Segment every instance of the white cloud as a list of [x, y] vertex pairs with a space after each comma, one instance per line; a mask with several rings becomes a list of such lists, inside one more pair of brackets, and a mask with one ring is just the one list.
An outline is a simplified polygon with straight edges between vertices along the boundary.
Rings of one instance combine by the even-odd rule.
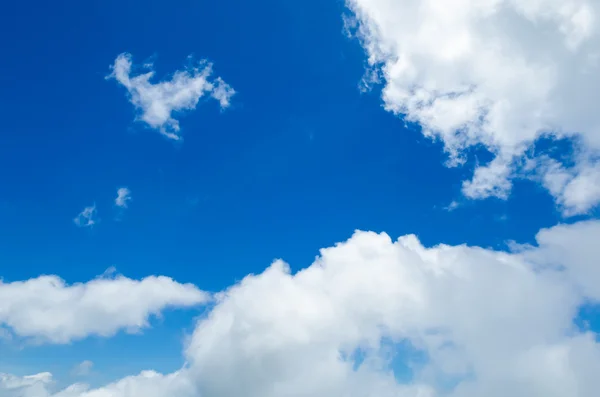
[[569, 169], [553, 159], [546, 158], [542, 158], [538, 160], [539, 168], [543, 185], [557, 198], [557, 203], [563, 208], [563, 212], [567, 215], [574, 215], [586, 212], [590, 208], [594, 207], [596, 203], [600, 201], [600, 163], [590, 163], [586, 162]]
[[[533, 397], [595, 397], [600, 386], [600, 347], [593, 334], [578, 330], [574, 324], [578, 309], [583, 303], [597, 303], [600, 299], [600, 270], [596, 263], [599, 256], [600, 220], [560, 226], [539, 232], [537, 247], [524, 246], [511, 253], [493, 251], [476, 247], [440, 245], [426, 249], [413, 234], [393, 241], [385, 234], [358, 232], [347, 242], [322, 250], [319, 258], [309, 267], [292, 275], [284, 262], [278, 260], [262, 274], [250, 276], [218, 295], [214, 309], [199, 321], [185, 351], [186, 367], [170, 376], [147, 372], [95, 390], [78, 391], [61, 395], [75, 397], [136, 397], [140, 395], [155, 397], [219, 397], [243, 395], [250, 397], [392, 396], [399, 397]], [[397, 381], [390, 368], [390, 344], [406, 341], [428, 358], [421, 365], [415, 364], [413, 377], [405, 382]], [[363, 351], [364, 361], [358, 363], [351, 358], [357, 350]], [[400, 351], [398, 359], [410, 364], [411, 358]]]
[[115, 79], [128, 90], [131, 102], [140, 113], [138, 118], [170, 139], [181, 140], [179, 121], [173, 117], [174, 113], [195, 109], [199, 101], [205, 94], [219, 101], [221, 108], [229, 107], [231, 98], [235, 93], [234, 89], [227, 84], [220, 78], [211, 79], [212, 65], [206, 62], [200, 62], [195, 66], [174, 72], [171, 80], [154, 83], [150, 81], [156, 73], [152, 70], [152, 64], [147, 64], [143, 67], [150, 70], [144, 74], [132, 75], [132, 58], [130, 54], [124, 53], [118, 56], [111, 67], [112, 72], [107, 78]]
[[452, 201], [448, 206], [444, 207], [444, 210], [448, 212], [452, 212], [456, 210], [456, 209], [460, 207], [460, 203], [456, 201]]
[[[128, 377], [98, 389], [91, 389], [87, 384], [81, 383], [74, 384], [63, 390], [56, 393], [51, 392], [55, 389], [51, 374], [47, 373], [22, 378], [5, 374], [0, 374], [0, 396], [5, 397], [137, 397], [141, 396], [148, 397], [166, 397], [176, 396], [180, 397], [193, 396], [195, 392], [195, 387], [191, 379], [180, 371], [165, 376], [154, 371], [144, 371], [138, 375]], [[12, 388], [7, 388], [2, 381], [5, 377], [12, 382]]]
[[128, 201], [132, 200], [131, 199], [131, 193], [129, 189], [125, 187], [122, 187], [117, 190], [117, 197], [115, 200], [115, 205], [122, 208], [127, 208], [128, 205]]
[[0, 396], [5, 397], [46, 397], [50, 395], [46, 388], [52, 383], [52, 375], [48, 372], [29, 376], [19, 377], [13, 375], [0, 373]]
[[106, 337], [112, 336], [120, 330], [135, 332], [149, 326], [149, 316], [158, 315], [167, 308], [188, 307], [204, 303], [209, 299], [209, 295], [190, 284], [180, 284], [169, 278], [152, 276], [139, 280], [133, 280], [122, 276], [98, 278], [87, 282], [69, 285], [56, 276], [42, 276], [32, 279], [7, 283], [0, 281], [0, 326], [4, 326], [17, 336], [30, 339], [37, 343], [54, 343], [61, 344], [84, 338], [91, 335]]
[[473, 179], [463, 185], [463, 193], [470, 198], [507, 197], [511, 188], [511, 179], [524, 176], [523, 160], [527, 150], [539, 137], [574, 138], [580, 153], [574, 156], [575, 165], [562, 164], [568, 180], [561, 189], [550, 190], [566, 215], [586, 213], [600, 201], [600, 193], [597, 182], [600, 178], [600, 114], [596, 109], [600, 91], [600, 2], [591, 0], [345, 0], [357, 19], [358, 34], [369, 57], [370, 68], [379, 68], [384, 87], [383, 98], [386, 109], [422, 125], [424, 135], [442, 140], [452, 165], [462, 164], [469, 155], [468, 148], [484, 145], [496, 158], [489, 166], [483, 165], [476, 169]]
[[96, 218], [97, 214], [96, 205], [94, 205], [87, 207], [85, 207], [83, 211], [79, 213], [77, 217], [74, 219], [74, 223], [79, 227], [89, 227], [93, 226], [96, 222]]
[[85, 376], [89, 375], [93, 367], [93, 362], [89, 360], [84, 360], [84, 361], [78, 364], [73, 368], [72, 373], [76, 376]]

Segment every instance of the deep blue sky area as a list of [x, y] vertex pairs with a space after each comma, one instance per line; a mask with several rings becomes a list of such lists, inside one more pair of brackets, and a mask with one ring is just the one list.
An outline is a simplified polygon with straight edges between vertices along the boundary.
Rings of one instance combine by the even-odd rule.
[[[472, 167], [446, 168], [442, 147], [382, 108], [380, 86], [362, 94], [358, 87], [365, 70], [366, 57], [358, 41], [344, 35], [342, 15], [345, 11], [343, 1], [209, 0], [126, 0], [40, 2], [7, 0], [0, 7], [0, 194], [0, 269], [4, 281], [21, 280], [54, 273], [70, 283], [87, 281], [114, 265], [119, 272], [134, 279], [160, 273], [216, 292], [249, 274], [260, 272], [276, 258], [283, 258], [296, 270], [310, 265], [319, 249], [349, 238], [355, 229], [385, 231], [393, 238], [414, 232], [425, 245], [464, 243], [502, 249], [507, 241], [533, 242], [536, 231], [561, 221], [551, 197], [533, 182], [517, 182], [509, 201], [494, 200], [467, 202], [460, 196], [461, 182], [472, 174]], [[158, 82], [187, 65], [189, 55], [214, 62], [214, 72], [237, 90], [228, 109], [221, 111], [213, 100], [178, 115], [184, 142], [172, 142], [134, 119], [136, 114], [122, 86], [106, 78], [116, 57], [125, 51], [132, 54], [135, 65], [153, 60]], [[168, 332], [188, 328], [195, 313], [167, 313], [168, 330], [160, 327], [146, 331], [145, 345], [154, 338], [173, 354], [145, 350], [136, 337], [123, 335], [108, 342], [94, 338], [65, 347], [45, 346], [34, 349], [0, 348], [15, 368], [52, 370], [48, 366], [62, 366], [52, 359], [59, 353], [67, 366], [96, 354], [95, 362], [108, 378], [122, 374], [113, 361], [101, 359], [126, 350], [131, 358], [123, 374], [142, 369], [150, 359], [162, 363], [164, 372], [177, 368], [183, 331]], [[96, 203], [99, 221], [93, 228], [77, 228], [72, 221], [84, 207]], [[124, 213], [114, 206], [117, 187], [128, 186], [134, 198]], [[454, 212], [444, 209], [455, 199], [462, 204]]]
[[[446, 169], [439, 145], [404, 127], [402, 120], [382, 110], [378, 89], [362, 95], [358, 88], [366, 60], [358, 42], [343, 35], [343, 2], [223, 1], [178, 1], [176, 6], [162, 1], [44, 2], [7, 2], [1, 14], [3, 59], [0, 65], [2, 111], [5, 119], [0, 136], [0, 221], [0, 263], [9, 264], [3, 271], [6, 280], [27, 278], [58, 269], [68, 282], [96, 276], [112, 265], [131, 278], [152, 274], [167, 264], [171, 275], [181, 281], [192, 281], [210, 289], [219, 289], [248, 273], [261, 271], [273, 258], [282, 257], [295, 268], [307, 267], [320, 248], [348, 238], [355, 228], [387, 232], [393, 237], [415, 232], [425, 244], [464, 242], [501, 248], [505, 240], [530, 241], [541, 225], [553, 225], [557, 218], [551, 198], [531, 184], [518, 185], [510, 202], [493, 201], [470, 203], [450, 213], [442, 209], [460, 196], [460, 183], [470, 169]], [[136, 121], [121, 86], [104, 79], [115, 57], [124, 51], [133, 54], [135, 64], [153, 60], [159, 80], [186, 65], [188, 55], [214, 62], [214, 71], [238, 91], [230, 108], [222, 112], [211, 102], [181, 117], [184, 143], [173, 143]], [[72, 220], [85, 205], [97, 204], [100, 224], [89, 231], [74, 228]], [[112, 201], [117, 186], [127, 186], [133, 193], [133, 204], [118, 223]], [[535, 207], [518, 197], [540, 196]]]

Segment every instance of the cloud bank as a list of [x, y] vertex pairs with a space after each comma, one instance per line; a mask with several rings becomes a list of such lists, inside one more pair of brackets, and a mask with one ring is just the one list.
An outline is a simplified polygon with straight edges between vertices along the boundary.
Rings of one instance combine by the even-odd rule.
[[[424, 247], [413, 234], [394, 241], [387, 235], [357, 231], [349, 241], [324, 249], [312, 265], [292, 275], [287, 264], [277, 260], [261, 274], [249, 276], [216, 296], [216, 304], [208, 315], [199, 320], [185, 350], [186, 365], [179, 371], [166, 375], [148, 371], [94, 390], [79, 384], [53, 395], [45, 382], [46, 396], [97, 397], [170, 397], [220, 397], [242, 395], [250, 397], [390, 396], [401, 397], [468, 397], [595, 396], [600, 385], [600, 347], [594, 334], [575, 325], [580, 307], [600, 300], [600, 271], [594, 258], [599, 258], [600, 221], [591, 221], [539, 231], [536, 246], [516, 246], [510, 253], [463, 245]], [[32, 386], [28, 380], [22, 387], [23, 395]]]
[[217, 100], [222, 108], [228, 108], [231, 98], [236, 91], [219, 77], [211, 79], [212, 71], [212, 65], [204, 60], [196, 65], [175, 72], [169, 80], [153, 83], [151, 81], [155, 74], [151, 64], [144, 65], [148, 72], [136, 75], [132, 75], [132, 56], [126, 52], [118, 56], [111, 67], [112, 72], [106, 79], [114, 79], [128, 90], [130, 101], [139, 112], [138, 118], [152, 128], [157, 130], [166, 137], [175, 140], [181, 140], [179, 121], [173, 117], [175, 113], [192, 110], [196, 108], [201, 98], [207, 96]]
[[[372, 73], [384, 83], [383, 98], [386, 109], [420, 125], [424, 135], [442, 141], [451, 165], [462, 165], [474, 149], [483, 147], [493, 154], [493, 160], [476, 168], [472, 179], [463, 184], [463, 195], [475, 199], [493, 196], [503, 198], [509, 195], [514, 177], [535, 178], [548, 189], [565, 215], [588, 213], [600, 200], [600, 115], [595, 107], [600, 95], [600, 2], [586, 0], [345, 0], [353, 14], [357, 34], [365, 48]], [[551, 152], [540, 151], [536, 144], [544, 136], [559, 146], [558, 140], [568, 139], [575, 148], [563, 156], [553, 156]]]

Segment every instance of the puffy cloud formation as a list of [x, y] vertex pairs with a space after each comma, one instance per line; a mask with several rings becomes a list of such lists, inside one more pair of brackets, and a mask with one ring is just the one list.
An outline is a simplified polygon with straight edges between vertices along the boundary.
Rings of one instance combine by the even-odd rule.
[[[182, 111], [195, 109], [201, 97], [208, 95], [217, 100], [222, 108], [228, 108], [231, 98], [235, 93], [234, 89], [220, 78], [211, 79], [212, 65], [206, 62], [200, 62], [195, 66], [175, 72], [170, 80], [154, 83], [150, 81], [156, 73], [152, 70], [138, 75], [132, 75], [132, 58], [130, 54], [124, 53], [118, 56], [111, 68], [113, 72], [106, 78], [115, 79], [128, 90], [131, 102], [140, 113], [138, 118], [170, 139], [181, 140], [179, 122], [173, 117], [173, 113]], [[145, 64], [145, 68], [152, 68], [152, 64]]]
[[207, 302], [210, 296], [191, 284], [180, 284], [167, 277], [148, 277], [138, 281], [121, 276], [112, 278], [102, 277], [83, 283], [68, 285], [61, 279], [55, 276], [42, 276], [30, 280], [5, 283], [0, 280], [0, 326], [6, 327], [17, 336], [30, 339], [38, 343], [52, 343], [63, 344], [92, 335], [108, 337], [123, 329], [129, 332], [136, 332], [148, 325], [150, 315], [158, 315], [165, 309], [171, 307], [189, 307]]
[[93, 226], [96, 222], [97, 211], [95, 204], [84, 208], [73, 221], [79, 227], [89, 227]]
[[131, 193], [129, 189], [125, 187], [124, 187], [117, 189], [117, 196], [115, 200], [115, 205], [122, 208], [127, 208], [128, 204], [128, 203], [131, 199]]
[[[88, 390], [79, 384], [52, 396], [89, 397], [223, 397], [227, 396], [270, 397], [390, 396], [401, 397], [533, 397], [594, 397], [600, 385], [600, 347], [593, 333], [578, 328], [575, 323], [580, 306], [600, 300], [600, 271], [596, 258], [600, 257], [600, 221], [590, 221], [543, 230], [537, 236], [538, 246], [515, 246], [511, 252], [500, 252], [476, 247], [439, 245], [425, 248], [413, 234], [393, 241], [385, 234], [358, 232], [346, 242], [325, 249], [311, 266], [292, 275], [284, 262], [278, 260], [261, 274], [250, 276], [218, 295], [215, 306], [207, 316], [199, 320], [185, 351], [187, 366], [169, 376], [148, 371], [98, 389]], [[403, 376], [395, 366], [399, 362], [412, 369], [410, 376]]]
[[[452, 166], [463, 163], [471, 148], [483, 146], [494, 155], [494, 161], [477, 167], [472, 179], [463, 184], [463, 193], [470, 198], [508, 197], [514, 177], [535, 177], [546, 186], [566, 215], [585, 213], [600, 202], [600, 115], [595, 108], [600, 92], [600, 3], [594, 0], [346, 0], [354, 16], [355, 27], [366, 51], [374, 75], [384, 83], [383, 98], [386, 109], [421, 125], [424, 135], [442, 141]], [[533, 145], [542, 137], [573, 140], [575, 152], [564, 158], [552, 158], [548, 154], [532, 153]]]

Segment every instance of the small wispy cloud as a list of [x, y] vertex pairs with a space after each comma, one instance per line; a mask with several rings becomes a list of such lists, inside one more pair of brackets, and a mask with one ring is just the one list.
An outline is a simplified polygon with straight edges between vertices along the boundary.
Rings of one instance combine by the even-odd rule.
[[455, 210], [460, 206], [459, 202], [455, 201], [452, 201], [448, 206], [444, 207], [444, 210], [448, 212], [451, 212]]
[[85, 376], [89, 375], [93, 367], [93, 362], [88, 360], [85, 360], [74, 367], [72, 371], [72, 374], [76, 376]]
[[97, 214], [96, 205], [94, 205], [87, 207], [85, 207], [83, 211], [79, 213], [77, 217], [74, 219], [74, 223], [79, 227], [89, 227], [93, 226], [96, 222], [96, 218]]
[[174, 112], [195, 109], [201, 97], [208, 95], [219, 102], [222, 109], [227, 108], [230, 104], [231, 97], [235, 94], [235, 90], [219, 77], [211, 79], [212, 71], [212, 64], [202, 61], [193, 66], [175, 72], [170, 80], [154, 83], [150, 81], [155, 75], [152, 63], [144, 64], [142, 68], [148, 72], [132, 76], [132, 58], [131, 54], [123, 53], [118, 56], [111, 67], [112, 73], [105, 78], [114, 79], [128, 90], [131, 102], [140, 113], [138, 118], [170, 139], [181, 140], [179, 121], [172, 116]]
[[128, 204], [128, 202], [132, 199], [131, 196], [131, 192], [128, 188], [124, 187], [122, 187], [117, 190], [117, 196], [115, 200], [115, 205], [121, 208], [127, 208]]

